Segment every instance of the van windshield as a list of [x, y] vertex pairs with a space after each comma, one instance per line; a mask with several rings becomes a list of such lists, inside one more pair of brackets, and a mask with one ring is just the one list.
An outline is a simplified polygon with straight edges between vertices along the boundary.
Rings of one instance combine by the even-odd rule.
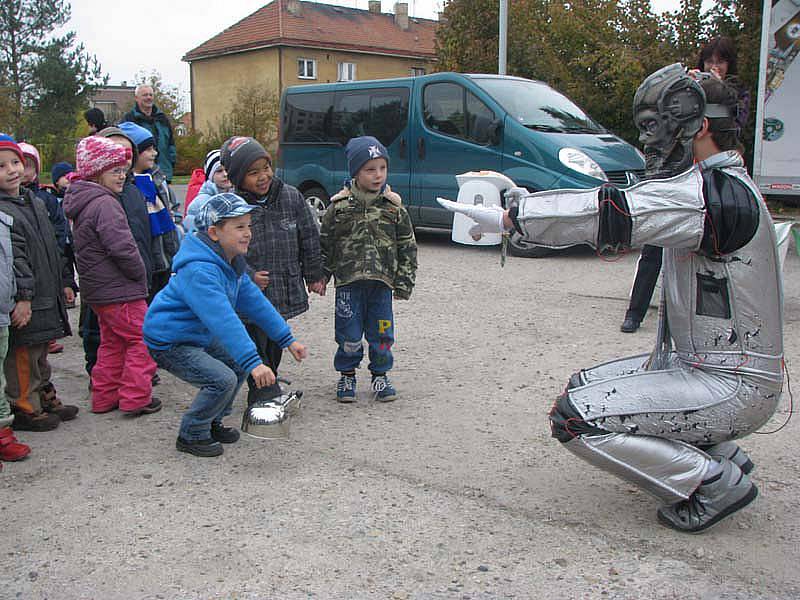
[[525, 126], [534, 129], [544, 131], [584, 133], [602, 133], [606, 131], [570, 100], [544, 83], [526, 80], [494, 78], [473, 78], [474, 82], [491, 95], [512, 117]]

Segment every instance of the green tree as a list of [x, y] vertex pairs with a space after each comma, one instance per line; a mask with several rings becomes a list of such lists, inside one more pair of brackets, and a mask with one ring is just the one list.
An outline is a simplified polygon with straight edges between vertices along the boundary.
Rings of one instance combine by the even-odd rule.
[[[662, 31], [660, 19], [653, 13], [647, 0], [624, 0], [620, 2], [596, 0], [568, 3], [543, 0], [516, 0], [510, 3], [509, 18], [508, 73], [544, 81], [573, 99], [599, 122], [630, 141], [635, 141], [636, 133], [631, 121], [630, 106], [635, 89], [646, 74], [668, 62], [670, 41]], [[464, 72], [497, 72], [497, 1], [454, 0], [445, 6], [444, 21], [437, 34], [437, 45], [441, 69]]]
[[[758, 37], [760, 29], [760, 1], [723, 0], [707, 13], [701, 12], [701, 0], [682, 0], [680, 10], [662, 15], [653, 14], [649, 0], [584, 0], [577, 2], [546, 0], [511, 0], [509, 8], [508, 74], [542, 80], [567, 95], [586, 110], [593, 118], [631, 143], [637, 144], [637, 133], [631, 120], [631, 105], [636, 88], [646, 76], [664, 65], [679, 61], [694, 68], [701, 45], [712, 35], [727, 33], [739, 43], [740, 73], [743, 84], [754, 90], [758, 59]], [[444, 7], [442, 22], [437, 32], [437, 50], [440, 69], [464, 72], [497, 72], [498, 0], [451, 0]]]
[[235, 96], [230, 110], [218, 119], [216, 127], [205, 133], [204, 137], [209, 149], [220, 147], [225, 140], [232, 136], [247, 136], [255, 138], [266, 148], [273, 150], [277, 146], [279, 109], [279, 98], [273, 87], [266, 83], [249, 83], [241, 82], [235, 90]]
[[184, 101], [183, 95], [179, 87], [165, 83], [160, 72], [156, 70], [146, 71], [142, 70], [137, 73], [135, 77], [136, 85], [147, 85], [153, 88], [155, 105], [168, 116], [173, 125], [177, 122], [183, 113]]
[[75, 34], [71, 33], [55, 40], [42, 50], [38, 62], [34, 65], [28, 112], [25, 119], [26, 129], [40, 147], [45, 163], [73, 157], [74, 151], [74, 135], [79, 115], [88, 103], [88, 98], [96, 86], [106, 84], [107, 78], [103, 74], [96, 58], [87, 54], [82, 43], [73, 47]]
[[41, 57], [50, 44], [49, 38], [52, 31], [67, 23], [71, 13], [71, 6], [63, 0], [3, 0], [0, 4], [0, 84], [8, 90], [10, 101], [10, 113], [6, 117], [9, 121], [0, 121], [0, 127], [11, 130], [17, 136], [23, 135], [23, 113], [35, 91], [36, 84], [34, 71]]

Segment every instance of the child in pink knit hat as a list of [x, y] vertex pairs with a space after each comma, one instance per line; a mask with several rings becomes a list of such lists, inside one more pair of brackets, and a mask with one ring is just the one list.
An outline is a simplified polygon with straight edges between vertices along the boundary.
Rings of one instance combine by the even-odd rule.
[[63, 203], [66, 214], [73, 222], [74, 243], [82, 296], [98, 317], [101, 335], [97, 362], [92, 371], [92, 412], [105, 413], [118, 408], [129, 415], [151, 414], [161, 409], [161, 402], [152, 396], [152, 378], [157, 368], [143, 342], [142, 326], [147, 307], [145, 300], [148, 293], [146, 270], [119, 199], [132, 158], [131, 150], [102, 137], [92, 136], [79, 141], [76, 153], [76, 171]]

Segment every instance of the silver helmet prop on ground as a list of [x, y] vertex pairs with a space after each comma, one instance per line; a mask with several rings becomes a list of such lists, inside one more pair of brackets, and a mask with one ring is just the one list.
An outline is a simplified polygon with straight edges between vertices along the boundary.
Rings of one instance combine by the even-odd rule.
[[686, 71], [679, 62], [662, 68], [648, 76], [637, 89], [633, 105], [634, 121], [640, 133], [639, 140], [643, 147], [646, 161], [646, 178], [667, 178], [681, 173], [692, 167], [693, 161], [692, 140], [702, 126], [706, 101], [705, 94], [700, 85]]
[[292, 391], [267, 400], [260, 400], [248, 406], [243, 415], [241, 431], [253, 437], [271, 440], [288, 438], [291, 418], [299, 413], [303, 391]]

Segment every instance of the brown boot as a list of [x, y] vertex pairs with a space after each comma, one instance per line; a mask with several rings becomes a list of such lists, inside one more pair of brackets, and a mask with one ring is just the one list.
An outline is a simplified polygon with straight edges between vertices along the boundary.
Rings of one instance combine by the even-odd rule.
[[57, 398], [56, 391], [52, 383], [48, 383], [40, 389], [39, 395], [42, 409], [45, 413], [49, 413], [57, 415], [61, 421], [66, 421], [74, 419], [77, 415], [79, 411], [78, 407], [76, 406], [62, 404], [60, 400]]
[[29, 413], [16, 409], [12, 426], [13, 430], [30, 431], [34, 431], [39, 432], [52, 430], [58, 427], [62, 420], [57, 416], [59, 415], [40, 412]]

